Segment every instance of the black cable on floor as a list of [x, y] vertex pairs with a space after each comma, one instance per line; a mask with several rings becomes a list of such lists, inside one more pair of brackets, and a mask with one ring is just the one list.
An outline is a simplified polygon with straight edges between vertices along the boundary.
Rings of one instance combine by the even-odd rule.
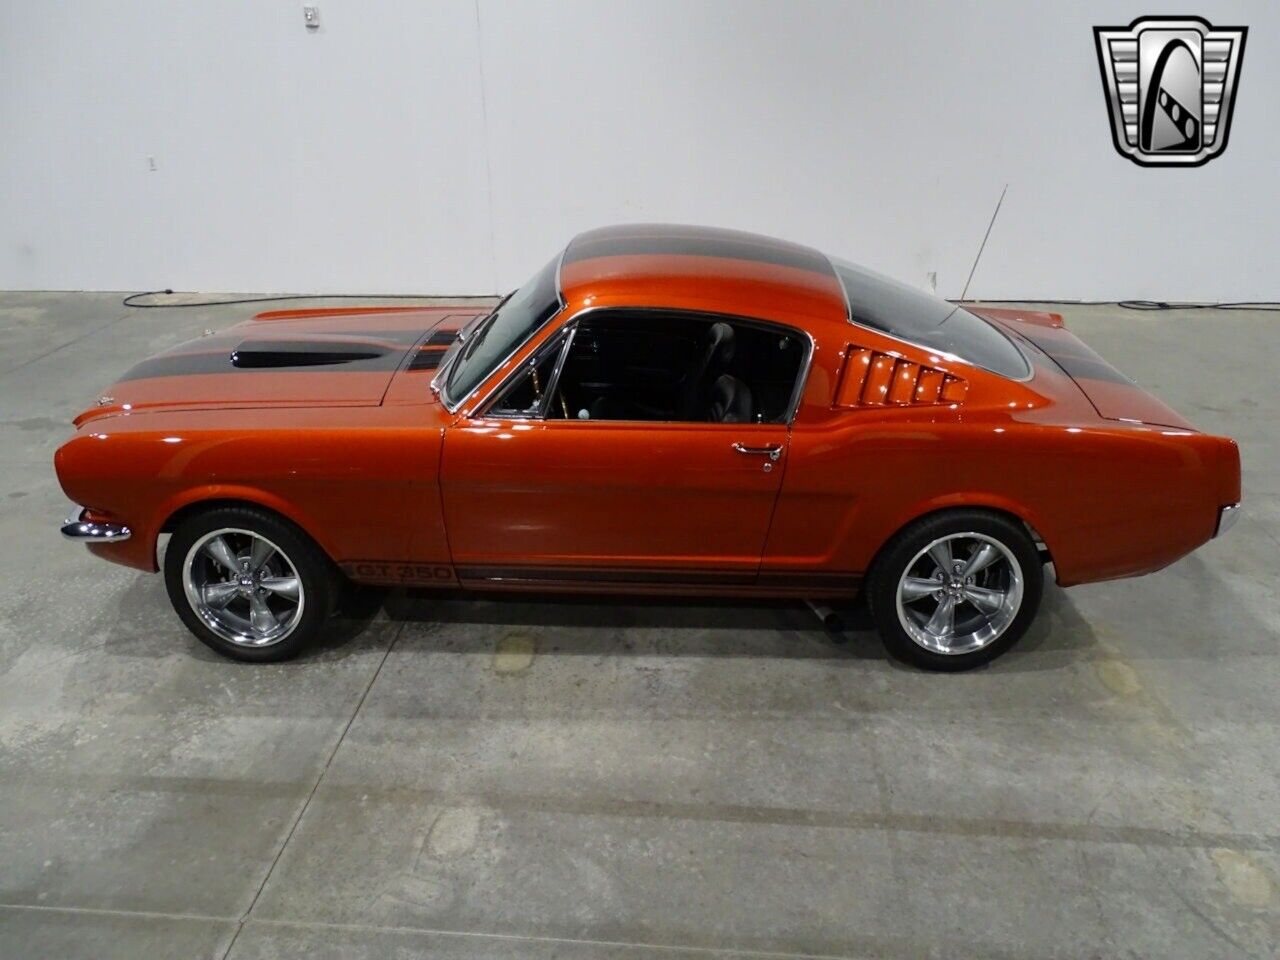
[[1162, 310], [1195, 310], [1200, 309], [1249, 310], [1269, 312], [1280, 312], [1280, 302], [1268, 301], [1250, 302], [1246, 301], [1224, 302], [1191, 302], [1144, 300], [1127, 300], [1115, 301], [1072, 299], [1033, 299], [1016, 300], [984, 300], [962, 301], [968, 303], [1004, 304], [1004, 303], [1071, 306], [1082, 305], [1117, 306], [1124, 309], [1153, 311]]
[[1186, 310], [1209, 309], [1235, 310], [1280, 311], [1280, 303], [1272, 302], [1222, 302], [1214, 303], [1172, 302], [1145, 300], [1120, 300], [1117, 305], [1125, 309], [1140, 310]]

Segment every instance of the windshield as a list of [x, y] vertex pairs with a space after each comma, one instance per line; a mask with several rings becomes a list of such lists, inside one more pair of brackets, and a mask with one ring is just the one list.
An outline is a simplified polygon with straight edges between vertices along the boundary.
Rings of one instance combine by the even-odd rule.
[[1025, 378], [1032, 372], [1029, 363], [1011, 339], [993, 325], [960, 307], [885, 276], [847, 262], [832, 258], [832, 264], [843, 287], [852, 321], [920, 346], [946, 353], [996, 374], [1015, 379]]
[[495, 309], [469, 336], [449, 370], [443, 386], [443, 400], [452, 407], [468, 395], [504, 360], [559, 311], [561, 304], [557, 287], [557, 270], [560, 258], [559, 254], [523, 285], [503, 299]]

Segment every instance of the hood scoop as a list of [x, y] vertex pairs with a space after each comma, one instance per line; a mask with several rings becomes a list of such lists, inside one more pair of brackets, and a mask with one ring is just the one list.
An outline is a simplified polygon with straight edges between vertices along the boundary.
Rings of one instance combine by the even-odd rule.
[[[244, 341], [231, 352], [230, 357], [231, 366], [240, 369], [266, 369], [331, 366], [376, 360], [392, 352], [369, 342], [304, 341], [250, 339]], [[394, 351], [402, 356], [403, 348]]]

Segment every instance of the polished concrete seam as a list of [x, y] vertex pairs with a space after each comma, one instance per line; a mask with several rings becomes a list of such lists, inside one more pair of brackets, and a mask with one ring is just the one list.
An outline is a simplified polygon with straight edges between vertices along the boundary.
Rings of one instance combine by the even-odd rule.
[[338, 931], [394, 933], [546, 944], [570, 944], [586, 946], [637, 949], [676, 953], [692, 953], [717, 956], [726, 955], [735, 957], [786, 958], [790, 960], [851, 960], [855, 955], [844, 953], [837, 954], [731, 947], [717, 947], [589, 938], [559, 937], [547, 935], [505, 933], [396, 925], [384, 926], [380, 925], [321, 921], [302, 921], [282, 919], [255, 919], [248, 922], [255, 924], [293, 928], [299, 927]]
[[[236, 935], [247, 924], [276, 927], [374, 933], [390, 933], [546, 944], [566, 944], [651, 950], [672, 953], [691, 953], [700, 955], [775, 958], [790, 960], [849, 960], [850, 954], [773, 951], [744, 948], [652, 943], [632, 941], [561, 937], [405, 926], [350, 923], [306, 920], [242, 918], [156, 911], [0, 903], [0, 910], [36, 912], [59, 914], [78, 914], [126, 919], [163, 920], [210, 923], [238, 924]], [[235, 942], [234, 936], [221, 960], [226, 960]]]
[[47, 351], [35, 357], [30, 358], [12, 367], [0, 371], [0, 377], [12, 373], [40, 360], [44, 359], [91, 336], [99, 333], [129, 318], [134, 313], [130, 312], [94, 327], [78, 336]]
[[1198, 919], [1214, 934], [1222, 941], [1228, 944], [1246, 956], [1261, 957], [1261, 954], [1255, 953], [1239, 942], [1228, 933], [1191, 899], [1187, 896], [1172, 883], [1166, 880], [1166, 886], [1175, 897], [1187, 908], [1190, 913]]
[[311, 803], [333, 760], [345, 739], [404, 629], [402, 625], [389, 642], [385, 651], [328, 756], [321, 770], [256, 891], [248, 907], [240, 917], [236, 928], [221, 959], [226, 960], [247, 920], [258, 901]]
[[38, 904], [0, 903], [0, 910], [53, 913], [58, 914], [78, 914], [139, 919], [176, 920], [198, 922], [235, 923], [236, 917], [208, 915], [193, 913], [173, 913], [161, 911], [155, 911]]

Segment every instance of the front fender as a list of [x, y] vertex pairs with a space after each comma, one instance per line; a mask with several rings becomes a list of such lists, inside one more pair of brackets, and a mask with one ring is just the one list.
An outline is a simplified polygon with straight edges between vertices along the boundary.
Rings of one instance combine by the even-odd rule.
[[282, 515], [308, 533], [336, 563], [355, 560], [449, 562], [438, 493], [438, 470], [442, 433], [431, 408], [389, 405], [381, 408], [334, 408], [219, 411], [218, 416], [157, 413], [112, 418], [87, 425], [58, 451], [55, 461], [60, 481], [70, 500], [129, 526], [135, 534], [126, 542], [93, 546], [94, 554], [142, 570], [157, 570], [156, 541], [163, 527], [178, 511], [200, 502], [239, 502], [257, 505]]

